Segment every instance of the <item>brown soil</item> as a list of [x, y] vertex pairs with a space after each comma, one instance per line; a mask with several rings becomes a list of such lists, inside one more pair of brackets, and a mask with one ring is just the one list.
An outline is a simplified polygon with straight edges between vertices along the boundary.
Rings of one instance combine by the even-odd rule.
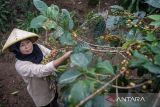
[[[1, 54], [0, 55], [0, 107], [35, 107], [35, 106], [32, 100], [28, 94], [26, 89], [26, 85], [22, 79], [17, 73], [14, 66], [14, 58], [13, 58], [9, 56], [5, 56]], [[73, 11], [74, 10], [79, 17], [81, 17], [90, 10], [96, 7], [92, 6], [88, 6], [87, 2], [89, 1], [87, 0], [50, 0], [43, 0], [49, 5], [53, 3], [61, 7], [61, 8], [65, 8], [71, 11]], [[106, 9], [111, 5], [115, 4], [115, 1], [119, 1], [117, 0], [101, 0], [101, 10], [105, 10]], [[18, 91], [18, 93], [14, 95], [10, 94], [16, 91]], [[6, 58], [8, 58], [8, 61], [6, 61]], [[6, 35], [5, 33], [4, 37]], [[9, 61], [11, 62], [8, 62]]]

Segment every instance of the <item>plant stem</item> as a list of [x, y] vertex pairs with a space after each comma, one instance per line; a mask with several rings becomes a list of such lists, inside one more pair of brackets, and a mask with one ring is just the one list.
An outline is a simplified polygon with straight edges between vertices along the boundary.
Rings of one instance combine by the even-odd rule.
[[152, 107], [156, 107], [158, 103], [158, 101], [160, 98], [160, 92], [159, 92], [155, 101]]
[[74, 107], [80, 107], [81, 106], [89, 100], [91, 99], [99, 93], [103, 91], [104, 89], [105, 91], [105, 88], [115, 80], [122, 74], [126, 71], [124, 71], [118, 74], [114, 77], [111, 79], [113, 80], [111, 80], [105, 84], [100, 88], [96, 91], [84, 99], [80, 101], [81, 102]]
[[48, 39], [48, 31], [46, 29], [45, 34], [45, 43], [47, 43]]
[[136, 88], [141, 86], [147, 83], [149, 81], [145, 81], [145, 82], [138, 84], [134, 86], [129, 86], [125, 87], [114, 85], [110, 85], [114, 88], [123, 89], [128, 89], [126, 90]]

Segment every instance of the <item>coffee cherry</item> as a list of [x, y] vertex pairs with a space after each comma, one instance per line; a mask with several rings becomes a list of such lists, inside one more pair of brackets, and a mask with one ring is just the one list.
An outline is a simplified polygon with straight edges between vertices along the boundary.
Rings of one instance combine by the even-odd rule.
[[152, 84], [152, 80], [150, 80], [146, 83], [151, 84]]
[[142, 88], [145, 89], [146, 89], [146, 85], [143, 85]]
[[131, 82], [128, 84], [133, 87], [135, 86], [135, 83]]

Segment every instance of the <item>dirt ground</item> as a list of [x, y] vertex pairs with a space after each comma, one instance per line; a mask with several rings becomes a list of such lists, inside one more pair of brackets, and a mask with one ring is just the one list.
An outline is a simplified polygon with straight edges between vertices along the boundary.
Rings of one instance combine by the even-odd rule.
[[[5, 56], [0, 54], [0, 107], [35, 107], [35, 106], [32, 100], [28, 94], [26, 89], [26, 85], [22, 79], [17, 73], [14, 66], [14, 60], [11, 56], [11, 59], [9, 59], [10, 62], [8, 62], [7, 63], [6, 58], [8, 59], [9, 57], [10, 56]], [[62, 8], [65, 8], [71, 11], [75, 10], [77, 14], [81, 16], [81, 15], [85, 14], [88, 10], [95, 8], [94, 6], [89, 6], [88, 3], [89, 0], [48, 0], [43, 0], [48, 4], [52, 4], [52, 3], [56, 4]], [[101, 4], [102, 4], [100, 8], [103, 10], [107, 9], [110, 5], [112, 5], [116, 3], [115, 1], [119, 1], [117, 0], [101, 0]], [[13, 94], [14, 91], [17, 94]]]

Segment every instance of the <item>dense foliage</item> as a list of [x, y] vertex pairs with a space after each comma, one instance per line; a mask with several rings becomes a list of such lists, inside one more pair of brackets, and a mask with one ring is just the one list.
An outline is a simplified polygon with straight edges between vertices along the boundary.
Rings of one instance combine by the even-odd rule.
[[[127, 11], [122, 7], [115, 5], [111, 7], [108, 16], [106, 17], [101, 13], [96, 13], [92, 12], [87, 15], [84, 23], [80, 26], [76, 27], [71, 14], [65, 9], [61, 9], [57, 6], [52, 4], [49, 8], [43, 1], [39, 0], [33, 0], [36, 8], [40, 11], [40, 15], [34, 18], [31, 22], [30, 27], [33, 28], [43, 28], [46, 32], [46, 43], [48, 40], [48, 36], [59, 43], [63, 47], [69, 46], [73, 48], [73, 52], [67, 64], [68, 67], [62, 70], [63, 67], [57, 69], [57, 73], [59, 77], [58, 81], [62, 88], [62, 93], [63, 99], [66, 105], [70, 107], [81, 106], [82, 104], [76, 105], [83, 100], [88, 96], [93, 94], [98, 90], [102, 90], [94, 96], [89, 100], [88, 99], [82, 107], [97, 107], [98, 103], [98, 107], [102, 107], [106, 106], [106, 101], [104, 105], [104, 95], [105, 96], [110, 93], [116, 93], [115, 87], [123, 87], [118, 91], [125, 93], [131, 93], [128, 91], [122, 89], [131, 88], [132, 92], [159, 92], [160, 56], [160, 44], [159, 40], [158, 35], [160, 24], [159, 14], [151, 15], [147, 16], [146, 12], [142, 12], [131, 13]], [[93, 45], [103, 49], [105, 54], [108, 56], [110, 51], [112, 51], [112, 48], [117, 49], [116, 54], [122, 54], [123, 58], [120, 63], [116, 64], [112, 64], [111, 60], [108, 60], [92, 50], [97, 50], [101, 52], [100, 49], [94, 49]], [[90, 31], [90, 36], [95, 41], [99, 40], [97, 43], [104, 45], [96, 45], [86, 42], [82, 41], [78, 41], [79, 35], [84, 35]], [[116, 77], [116, 82], [110, 82]], [[150, 77], [143, 78], [146, 74]], [[111, 106], [107, 103], [107, 107]], [[152, 2], [147, 1], [148, 4]], [[135, 78], [140, 78], [139, 80], [135, 79]], [[133, 2], [139, 2], [138, 0]], [[134, 73], [134, 79], [132, 78]], [[100, 105], [99, 102], [103, 102]], [[119, 105], [118, 101], [117, 103], [118, 107]], [[111, 50], [106, 50], [109, 48]], [[137, 91], [137, 86], [139, 86]]]

